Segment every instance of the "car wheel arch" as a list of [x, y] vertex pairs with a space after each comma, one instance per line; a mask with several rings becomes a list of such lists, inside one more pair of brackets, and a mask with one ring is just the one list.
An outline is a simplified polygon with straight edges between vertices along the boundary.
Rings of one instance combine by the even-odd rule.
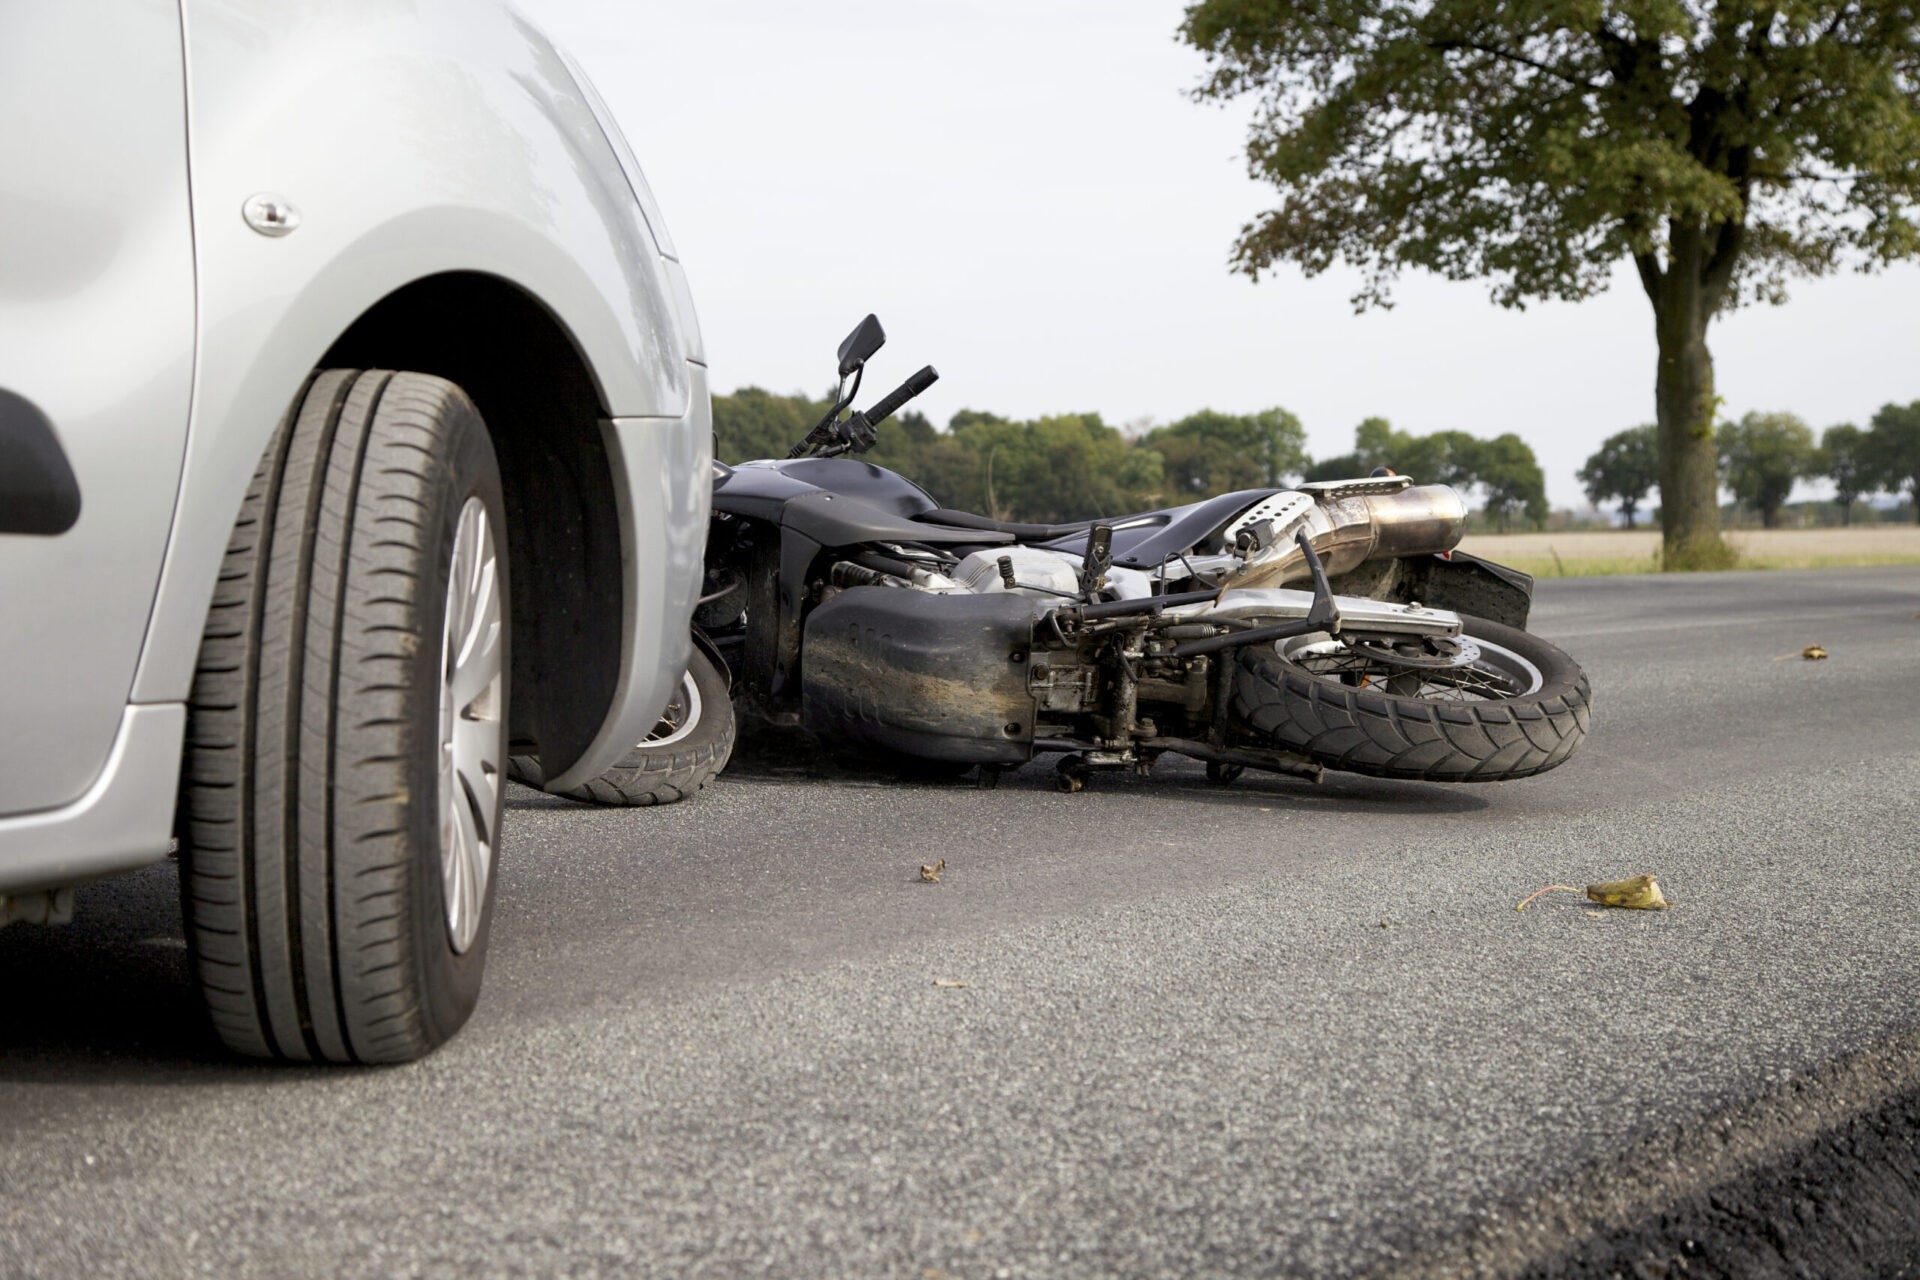
[[317, 362], [318, 367], [387, 368], [434, 374], [462, 386], [481, 413], [500, 461], [506, 510], [510, 570], [518, 586], [513, 601], [513, 667], [509, 735], [516, 751], [535, 750], [560, 761], [575, 758], [591, 743], [616, 695], [623, 643], [620, 510], [601, 422], [607, 415], [593, 370], [561, 320], [535, 296], [497, 275], [452, 271], [416, 280], [389, 293], [346, 328]]

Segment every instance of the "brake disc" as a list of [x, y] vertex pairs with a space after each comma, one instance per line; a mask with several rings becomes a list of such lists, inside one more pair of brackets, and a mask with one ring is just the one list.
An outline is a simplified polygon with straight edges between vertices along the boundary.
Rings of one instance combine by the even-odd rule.
[[1417, 669], [1441, 669], [1471, 666], [1479, 661], [1481, 654], [1480, 646], [1463, 637], [1424, 637], [1420, 643], [1426, 648], [1426, 652], [1409, 652], [1381, 642], [1365, 640], [1348, 640], [1347, 645], [1351, 651], [1386, 665]]

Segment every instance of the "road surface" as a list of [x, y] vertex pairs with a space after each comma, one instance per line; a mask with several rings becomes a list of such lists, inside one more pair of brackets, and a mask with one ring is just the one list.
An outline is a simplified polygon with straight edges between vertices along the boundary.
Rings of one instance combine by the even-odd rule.
[[[75, 925], [0, 930], [0, 1275], [502, 1274], [1031, 1276], [1585, 1274], [1691, 1256], [1691, 1274], [1765, 1274], [1785, 1250], [1818, 1248], [1828, 1275], [1885, 1268], [1914, 1219], [1880, 1175], [1888, 1158], [1916, 1177], [1911, 1109], [1920, 1064], [1920, 569], [1542, 582], [1533, 625], [1588, 667], [1596, 694], [1595, 728], [1582, 755], [1543, 778], [1474, 787], [1253, 777], [1218, 789], [1187, 765], [1062, 796], [1035, 765], [988, 791], [760, 766], [731, 773], [693, 803], [658, 811], [595, 811], [515, 789], [486, 992], [470, 1027], [429, 1061], [395, 1070], [274, 1068], [224, 1060], [203, 1033], [188, 978], [171, 865], [82, 891]], [[1596, 914], [1572, 893], [1513, 909], [1534, 888], [1657, 872], [1675, 909]], [[945, 858], [941, 884], [922, 883], [917, 867]]]

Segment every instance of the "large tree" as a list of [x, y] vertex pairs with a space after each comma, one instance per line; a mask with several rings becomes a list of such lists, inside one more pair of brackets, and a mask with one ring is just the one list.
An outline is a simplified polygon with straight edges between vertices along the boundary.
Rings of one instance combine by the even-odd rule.
[[1726, 484], [1738, 501], [1758, 511], [1765, 529], [1777, 528], [1780, 511], [1797, 479], [1817, 473], [1817, 452], [1812, 431], [1794, 414], [1749, 412], [1738, 421], [1722, 425], [1718, 433], [1718, 447], [1726, 472]]
[[1726, 555], [1718, 530], [1713, 366], [1706, 337], [1711, 319], [1746, 300], [1781, 300], [1788, 275], [1886, 263], [1920, 252], [1920, 10], [1913, 0], [1824, 0], [1806, 3], [1685, 0], [1203, 0], [1188, 7], [1181, 33], [1213, 66], [1197, 97], [1258, 99], [1247, 151], [1252, 174], [1279, 187], [1281, 204], [1243, 228], [1234, 263], [1252, 276], [1288, 261], [1316, 274], [1341, 259], [1368, 272], [1356, 306], [1384, 303], [1392, 274], [1410, 265], [1457, 279], [1491, 277], [1501, 304], [1588, 297], [1606, 288], [1616, 262], [1631, 261], [1654, 312], [1664, 562], [1671, 567], [1718, 564]]
[[1616, 433], [1605, 440], [1599, 449], [1584, 462], [1577, 474], [1590, 501], [1597, 506], [1609, 502], [1617, 502], [1628, 529], [1634, 528], [1635, 513], [1658, 482], [1657, 447], [1657, 427], [1649, 424]]

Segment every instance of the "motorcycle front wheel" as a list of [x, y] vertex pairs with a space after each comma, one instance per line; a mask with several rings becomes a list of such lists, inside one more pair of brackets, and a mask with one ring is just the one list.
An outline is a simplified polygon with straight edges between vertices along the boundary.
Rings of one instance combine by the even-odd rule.
[[[692, 796], [722, 771], [733, 752], [736, 724], [726, 676], [709, 655], [696, 644], [690, 656], [688, 669], [654, 730], [605, 773], [576, 788], [558, 793], [573, 799], [612, 806], [649, 806], [675, 803]], [[538, 756], [516, 755], [509, 760], [509, 776], [528, 785], [542, 787], [545, 777]]]
[[1268, 744], [1306, 755], [1328, 768], [1380, 777], [1452, 782], [1499, 781], [1541, 773], [1562, 764], [1578, 750], [1590, 726], [1591, 691], [1587, 677], [1566, 653], [1526, 632], [1462, 614], [1463, 631], [1457, 641], [1392, 644], [1382, 639], [1339, 637], [1318, 633], [1240, 649], [1231, 707], [1234, 724]]

